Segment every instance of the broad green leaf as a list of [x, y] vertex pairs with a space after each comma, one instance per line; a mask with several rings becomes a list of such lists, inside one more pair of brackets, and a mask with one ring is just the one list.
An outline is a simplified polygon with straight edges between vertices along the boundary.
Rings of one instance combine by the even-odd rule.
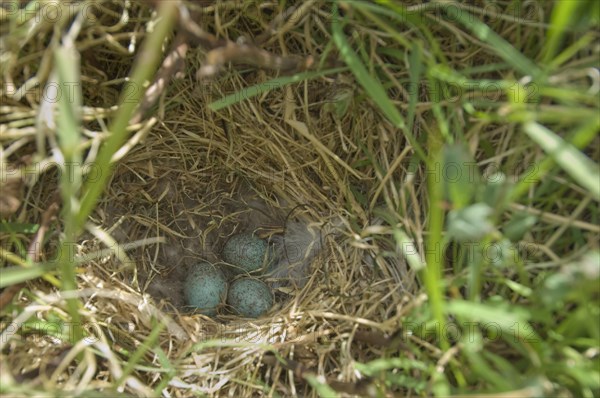
[[514, 215], [506, 225], [502, 229], [504, 236], [509, 239], [513, 242], [517, 242], [521, 240], [526, 233], [534, 226], [537, 221], [537, 217], [524, 212], [522, 212]]
[[448, 215], [448, 234], [453, 238], [460, 242], [471, 241], [479, 241], [487, 234], [493, 231], [493, 225], [489, 219], [494, 210], [484, 203], [478, 203], [461, 209], [451, 211]]
[[439, 169], [436, 167], [437, 178], [439, 178], [445, 187], [446, 198], [452, 203], [454, 209], [460, 209], [465, 207], [472, 203], [474, 197], [477, 189], [480, 183], [480, 177], [476, 162], [475, 163], [463, 145], [452, 145], [444, 148], [443, 157], [443, 163]]

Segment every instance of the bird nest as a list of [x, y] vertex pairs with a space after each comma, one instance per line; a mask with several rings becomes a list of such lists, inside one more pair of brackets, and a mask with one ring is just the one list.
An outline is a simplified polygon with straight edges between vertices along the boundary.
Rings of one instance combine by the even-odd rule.
[[[417, 304], [415, 280], [396, 248], [390, 227], [383, 222], [385, 203], [414, 218], [405, 218], [406, 228], [419, 239], [421, 190], [408, 179], [401, 198], [387, 188], [387, 182], [405, 180], [406, 142], [368, 103], [355, 104], [352, 78], [346, 73], [303, 79], [250, 95], [245, 89], [328, 63], [306, 55], [326, 53], [328, 5], [297, 6], [298, 18], [282, 19], [277, 3], [195, 2], [186, 7], [207, 34], [171, 38], [162, 60], [186, 46], [175, 67], [165, 61], [129, 128], [129, 138], [115, 154], [111, 180], [90, 217], [84, 235], [75, 243], [77, 291], [61, 293], [51, 276], [22, 284], [16, 300], [29, 322], [53, 326], [40, 335], [39, 328], [4, 341], [3, 370], [9, 362], [12, 374], [2, 376], [51, 389], [66, 388], [77, 391], [115, 388], [139, 395], [187, 396], [202, 393], [230, 396], [312, 394], [325, 382], [335, 390], [358, 394], [367, 393], [353, 364], [374, 359], [399, 328], [401, 317]], [[54, 24], [48, 23], [45, 5], [23, 23], [37, 33], [30, 36], [25, 28], [4, 38], [5, 87], [2, 110], [3, 161], [15, 167], [39, 166], [23, 180], [14, 180], [3, 210], [6, 215], [48, 227], [43, 242], [35, 254], [41, 260], [53, 257], [63, 227], [57, 212], [60, 171], [55, 162], [59, 152], [52, 128], [40, 128], [40, 97], [50, 76], [53, 45], [63, 37], [76, 15], [64, 15]], [[220, 251], [229, 236], [248, 230], [267, 238], [294, 241], [300, 252], [317, 247], [306, 262], [306, 281], [290, 280], [276, 289], [274, 308], [258, 319], [244, 319], [224, 310], [212, 318], [186, 310], [181, 287], [190, 266], [202, 260], [221, 262]], [[86, 164], [93, 164], [95, 153], [109, 135], [107, 128], [118, 107], [118, 98], [136, 57], [139, 44], [155, 21], [152, 8], [143, 2], [106, 1], [94, 3], [74, 42], [81, 59], [82, 119]], [[81, 314], [88, 337], [72, 346], [64, 337], [67, 294], [82, 300]], [[213, 110], [228, 95], [240, 96], [229, 106]], [[377, 162], [390, 171], [386, 176], [373, 166]], [[22, 238], [29, 244], [35, 244], [35, 235]], [[280, 32], [271, 37], [269, 27]]]

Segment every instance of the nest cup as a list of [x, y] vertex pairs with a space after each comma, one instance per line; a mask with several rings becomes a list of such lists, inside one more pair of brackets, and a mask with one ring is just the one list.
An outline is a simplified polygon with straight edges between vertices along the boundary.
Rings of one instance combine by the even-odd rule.
[[[266, 97], [249, 99], [219, 113], [208, 111], [205, 105], [227, 93], [265, 79], [256, 71], [242, 81], [237, 73], [204, 86], [202, 91], [194, 89], [198, 83], [190, 79], [177, 82], [172, 92], [178, 92], [178, 104], [168, 108], [162, 123], [149, 133], [143, 145], [133, 148], [117, 169], [106, 199], [103, 203], [106, 218], [104, 225], [109, 228], [121, 221], [114, 233], [122, 239], [137, 239], [158, 234], [167, 242], [139, 249], [135, 255], [138, 286], [132, 294], [137, 297], [150, 296], [155, 306], [175, 320], [165, 338], [181, 350], [190, 349], [190, 344], [211, 341], [234, 341], [238, 346], [203, 350], [201, 356], [181, 357], [181, 363], [208, 366], [219, 363], [214, 372], [190, 372], [186, 380], [200, 385], [209, 393], [222, 378], [264, 377], [284, 393], [292, 381], [283, 373], [260, 375], [253, 373], [264, 354], [274, 347], [287, 356], [298, 349], [317, 359], [315, 351], [330, 344], [319, 336], [338, 335], [335, 351], [341, 349], [341, 336], [360, 325], [353, 320], [363, 316], [384, 322], [395, 314], [397, 306], [411, 296], [412, 275], [402, 260], [378, 255], [385, 245], [370, 250], [351, 237], [350, 224], [358, 219], [348, 211], [348, 189], [340, 189], [340, 181], [357, 181], [342, 168], [328, 169], [328, 163], [308, 140], [302, 138], [278, 116], [257, 120], [254, 109], [283, 106], [285, 99], [283, 90], [275, 90]], [[305, 268], [275, 269], [268, 273], [275, 304], [266, 314], [255, 320], [237, 316], [223, 304], [215, 317], [202, 316], [185, 307], [181, 284], [192, 267], [203, 259], [217, 265], [223, 262], [221, 250], [231, 235], [242, 232], [257, 233], [270, 243], [283, 263], [295, 263], [306, 257]], [[325, 114], [314, 122], [314, 136], [344, 156], [344, 162], [351, 163], [359, 154], [343, 151], [342, 140], [329, 132], [335, 128]], [[237, 394], [250, 394], [252, 389], [232, 382], [229, 388]], [[361, 117], [365, 122], [364, 135], [376, 133], [368, 127], [372, 112], [365, 112]], [[122, 284], [130, 286], [134, 274], [121, 271]]]

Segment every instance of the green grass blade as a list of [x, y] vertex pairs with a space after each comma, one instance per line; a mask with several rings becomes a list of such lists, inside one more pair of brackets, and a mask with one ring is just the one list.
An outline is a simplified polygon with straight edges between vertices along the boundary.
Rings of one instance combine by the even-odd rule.
[[119, 380], [114, 384], [118, 385], [118, 386], [122, 384], [129, 375], [135, 368], [137, 364], [147, 352], [151, 350], [156, 345], [161, 332], [164, 328], [166, 326], [164, 321], [163, 321], [154, 325], [154, 326], [151, 332], [143, 343], [139, 345], [135, 352], [132, 354], [123, 370], [123, 372]]
[[[443, 198], [443, 184], [437, 178], [439, 172], [434, 165], [441, 163], [441, 149], [442, 139], [439, 135], [435, 136], [431, 135], [429, 138], [428, 150], [433, 154], [431, 164], [432, 166], [428, 166], [428, 186], [430, 198], [428, 232], [426, 255], [426, 266], [422, 271], [425, 282], [425, 286], [428, 294], [431, 311], [435, 320], [443, 331], [446, 324], [444, 305], [444, 284], [441, 273], [443, 260], [442, 252], [443, 242], [442, 233], [444, 222], [444, 211], [441, 205]], [[442, 333], [440, 337], [442, 350], [446, 350], [450, 347], [446, 335]]]
[[332, 389], [329, 385], [322, 381], [319, 377], [314, 375], [309, 374], [304, 376], [306, 380], [315, 390], [320, 397], [325, 398], [334, 398], [339, 397], [336, 391]]
[[[80, 147], [81, 137], [81, 115], [82, 100], [80, 66], [80, 56], [74, 46], [66, 44], [56, 49], [55, 54], [56, 73], [58, 87], [69, 87], [75, 82], [76, 86], [69, 90], [70, 96], [62, 95], [59, 99], [58, 105], [57, 126], [58, 143], [64, 160], [60, 181], [60, 188], [63, 206], [62, 213], [64, 224], [64, 236], [58, 261], [60, 269], [62, 291], [77, 290], [77, 284], [71, 248], [77, 237], [76, 217], [79, 210], [79, 197], [81, 185], [81, 162], [82, 156]], [[79, 314], [80, 302], [78, 298], [68, 298], [66, 302], [74, 327], [73, 333], [75, 342], [83, 336]]]
[[542, 51], [543, 57], [543, 61], [546, 65], [551, 62], [557, 53], [565, 35], [572, 26], [573, 22], [576, 18], [577, 13], [581, 7], [586, 5], [586, 1], [559, 1], [554, 4], [550, 20], [550, 25], [546, 37], [545, 45]]
[[[439, 42], [424, 21], [426, 21], [421, 12], [417, 11], [409, 11], [403, 5], [391, 2], [388, 0], [378, 0], [376, 2], [388, 8], [383, 8], [378, 5], [363, 1], [354, 1], [349, 3], [354, 7], [361, 9], [366, 8], [394, 19], [400, 23], [406, 24], [410, 27], [416, 27], [424, 35], [430, 48], [429, 49], [435, 57], [436, 61], [445, 65], [448, 63], [447, 58], [442, 49]], [[427, 7], [425, 4], [423, 10]]]
[[419, 98], [420, 79], [423, 74], [425, 65], [423, 64], [421, 43], [415, 42], [412, 46], [411, 52], [408, 59], [409, 65], [410, 86], [409, 87], [409, 102], [407, 119], [408, 123], [408, 130], [413, 131], [414, 122], [416, 110], [416, 105]]
[[42, 265], [38, 265], [27, 267], [13, 266], [0, 269], [0, 288], [2, 288], [34, 279], [40, 277], [56, 268], [53, 264], [44, 264]]
[[502, 331], [507, 332], [509, 336], [513, 333], [516, 324], [524, 328], [530, 316], [526, 311], [514, 306], [505, 305], [504, 307], [470, 301], [454, 299], [447, 304], [447, 311], [452, 314], [461, 318], [478, 322], [482, 324], [490, 324], [499, 327]]
[[0, 224], [0, 233], [12, 233], [27, 234], [31, 234], [36, 233], [39, 228], [39, 224], [29, 223], [15, 223], [2, 221]]
[[264, 93], [277, 88], [281, 88], [287, 85], [317, 78], [330, 74], [340, 73], [348, 69], [344, 67], [315, 72], [306, 72], [290, 76], [277, 78], [248, 87], [213, 102], [208, 105], [209, 109], [216, 111], [226, 108], [242, 101]]
[[[598, 165], [596, 164], [573, 146], [565, 141], [555, 133], [540, 124], [533, 122], [528, 122], [523, 127], [527, 135], [546, 152], [552, 157], [555, 162], [559, 165], [578, 183], [589, 191], [596, 200], [600, 200], [600, 173]], [[596, 131], [600, 131], [600, 117], [595, 121]]]
[[448, 121], [449, 117], [444, 111], [441, 105], [444, 99], [442, 94], [445, 90], [438, 83], [436, 86], [436, 82], [432, 74], [430, 69], [427, 75], [429, 82], [428, 91], [432, 104], [432, 111], [437, 123], [437, 128], [440, 134], [444, 139], [445, 142], [453, 144], [454, 140], [450, 133]]
[[[374, 22], [378, 26], [383, 30], [389, 34], [402, 46], [407, 49], [410, 49], [411, 47], [410, 41], [405, 38], [398, 30], [396, 26], [391, 25], [387, 23], [369, 10], [370, 7], [378, 7], [369, 3], [360, 4], [354, 3], [352, 5], [362, 12], [365, 16]], [[393, 11], [385, 10], [387, 14], [393, 14]]]
[[559, 67], [572, 58], [580, 51], [590, 46], [591, 43], [596, 39], [595, 35], [591, 34], [586, 34], [562, 51], [562, 52], [552, 59], [548, 61], [549, 68], [552, 69]]
[[157, 357], [161, 367], [166, 373], [162, 376], [162, 379], [154, 389], [156, 396], [160, 396], [165, 388], [167, 387], [171, 380], [175, 377], [177, 373], [177, 369], [170, 360], [168, 354], [163, 351], [160, 346], [154, 347], [154, 351]]
[[397, 246], [408, 263], [413, 270], [417, 271], [421, 271], [425, 266], [425, 265], [420, 255], [416, 249], [417, 247], [413, 240], [407, 235], [405, 231], [399, 228], [394, 228], [393, 233]]
[[[515, 201], [528, 191], [531, 187], [540, 182], [543, 177], [549, 172], [555, 163], [552, 157], [546, 157], [546, 158], [525, 172], [523, 177], [519, 179], [520, 180], [511, 194], [511, 199]], [[567, 141], [571, 143], [576, 148], [581, 149], [586, 147], [598, 136], [598, 120], [591, 120], [578, 128]]]
[[535, 81], [542, 77], [542, 70], [533, 62], [516, 49], [508, 42], [496, 33], [486, 24], [465, 10], [454, 7], [443, 7], [449, 21], [457, 21], [472, 32], [477, 38], [490, 45], [491, 49], [506, 62], [524, 75], [532, 76]]
[[369, 96], [393, 125], [400, 129], [405, 135], [417, 154], [423, 161], [427, 162], [427, 157], [424, 151], [413, 135], [408, 129], [403, 117], [389, 98], [381, 82], [369, 74], [367, 69], [358, 56], [351, 48], [343, 32], [337, 5], [334, 5], [333, 10], [332, 28], [334, 41], [340, 52], [342, 57], [358, 81]]
[[[109, 130], [111, 134], [100, 150], [96, 161], [96, 165], [99, 172], [98, 177], [92, 182], [86, 183], [80, 210], [77, 216], [76, 223], [79, 231], [91, 213], [99, 197], [102, 193], [112, 173], [111, 166], [111, 160], [114, 154], [127, 139], [127, 126], [144, 92], [145, 83], [152, 78], [160, 62], [164, 40], [171, 31], [175, 21], [178, 8], [168, 2], [160, 2], [157, 12], [158, 18], [154, 30], [145, 38], [141, 52], [138, 57], [134, 66], [129, 85], [124, 88], [121, 95], [119, 109], [114, 120], [110, 126]], [[127, 89], [131, 87], [135, 90]]]

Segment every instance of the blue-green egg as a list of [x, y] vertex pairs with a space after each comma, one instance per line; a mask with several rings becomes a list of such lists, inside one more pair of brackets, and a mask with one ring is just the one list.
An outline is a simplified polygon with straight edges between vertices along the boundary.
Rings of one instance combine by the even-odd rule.
[[207, 262], [202, 262], [190, 268], [189, 274], [184, 283], [184, 295], [188, 305], [197, 309], [203, 314], [210, 316], [216, 315], [216, 307], [224, 300], [227, 290], [227, 281], [222, 271], [211, 264]]
[[228, 263], [232, 265], [235, 272], [240, 273], [251, 272], [259, 270], [263, 265], [268, 250], [268, 246], [266, 241], [250, 233], [242, 233], [231, 236], [224, 246], [222, 253], [223, 259]]
[[259, 280], [250, 278], [241, 278], [232, 283], [228, 292], [227, 303], [231, 306], [235, 313], [245, 317], [257, 318], [267, 312], [273, 305], [273, 297], [270, 289], [265, 283]]

